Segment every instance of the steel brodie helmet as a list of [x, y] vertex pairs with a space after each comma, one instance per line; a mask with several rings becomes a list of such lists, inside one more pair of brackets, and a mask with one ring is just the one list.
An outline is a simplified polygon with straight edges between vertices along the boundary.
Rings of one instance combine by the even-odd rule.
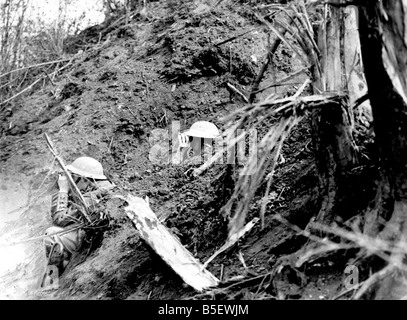
[[213, 123], [206, 121], [198, 121], [193, 124], [190, 129], [185, 132], [186, 135], [191, 136], [205, 138], [215, 138], [220, 137], [220, 134], [218, 128]]
[[103, 168], [100, 162], [90, 157], [78, 157], [72, 164], [68, 165], [67, 164], [67, 169], [71, 172], [80, 176], [90, 178], [96, 179], [100, 179], [102, 180], [107, 179], [103, 172]]

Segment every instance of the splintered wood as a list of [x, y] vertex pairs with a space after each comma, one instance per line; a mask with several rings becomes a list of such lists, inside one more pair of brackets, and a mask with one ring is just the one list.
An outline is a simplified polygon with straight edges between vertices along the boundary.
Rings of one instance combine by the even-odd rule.
[[169, 230], [160, 222], [155, 214], [150, 208], [148, 204], [144, 199], [130, 195], [125, 198], [129, 205], [125, 209], [128, 217], [132, 220], [140, 235], [151, 247], [185, 282], [196, 290], [200, 292], [206, 289], [217, 286], [219, 281], [216, 277], [203, 267], [203, 266], [180, 242], [177, 238], [173, 236]]
[[228, 249], [238, 242], [238, 241], [243, 235], [251, 230], [257, 222], [258, 222], [259, 218], [255, 218], [252, 220], [237, 232], [230, 235], [224, 245], [219, 249], [206, 261], [202, 267], [202, 268], [206, 268], [209, 264], [212, 261], [220, 254]]

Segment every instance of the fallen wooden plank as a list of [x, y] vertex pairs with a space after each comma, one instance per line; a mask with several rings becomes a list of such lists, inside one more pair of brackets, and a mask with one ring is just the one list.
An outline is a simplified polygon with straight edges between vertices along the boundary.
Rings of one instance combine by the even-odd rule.
[[203, 267], [203, 266], [180, 242], [158, 219], [156, 215], [150, 208], [148, 204], [144, 199], [130, 195], [125, 198], [129, 205], [125, 208], [127, 216], [132, 220], [140, 235], [163, 260], [189, 285], [199, 292], [217, 286], [219, 281], [215, 276]]

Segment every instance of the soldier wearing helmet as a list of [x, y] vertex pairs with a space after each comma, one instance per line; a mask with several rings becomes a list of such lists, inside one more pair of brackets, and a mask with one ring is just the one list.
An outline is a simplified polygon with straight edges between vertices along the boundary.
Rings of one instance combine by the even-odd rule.
[[[84, 230], [79, 227], [75, 230], [63, 233], [67, 229], [74, 229], [83, 222], [83, 216], [81, 212], [81, 205], [71, 190], [67, 177], [64, 175], [59, 175], [58, 182], [59, 191], [53, 194], [51, 204], [51, 215], [53, 226], [46, 230], [45, 235], [55, 235], [45, 238], [44, 243], [46, 256], [48, 260], [48, 264], [57, 267], [60, 275], [67, 265], [73, 253], [78, 251], [81, 247], [85, 234]], [[70, 172], [75, 183], [81, 192], [87, 204], [88, 208], [93, 209], [99, 201], [99, 198], [103, 192], [111, 189], [115, 186], [109, 182], [103, 171], [102, 165], [95, 159], [88, 157], [79, 157], [71, 164], [67, 166], [68, 171]], [[46, 283], [47, 273], [44, 276], [42, 284]]]
[[183, 162], [190, 157], [201, 156], [205, 149], [205, 148], [209, 148], [210, 151], [212, 146], [211, 146], [207, 139], [216, 139], [220, 138], [220, 133], [217, 127], [213, 123], [206, 121], [198, 121], [193, 124], [190, 129], [183, 133], [179, 135], [179, 150], [181, 154], [181, 162]]

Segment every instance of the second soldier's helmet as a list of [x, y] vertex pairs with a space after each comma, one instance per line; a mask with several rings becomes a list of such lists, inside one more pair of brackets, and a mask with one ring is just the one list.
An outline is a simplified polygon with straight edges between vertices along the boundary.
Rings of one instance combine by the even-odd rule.
[[213, 123], [206, 121], [198, 121], [193, 124], [190, 129], [185, 132], [186, 135], [191, 136], [205, 138], [215, 138], [220, 137], [220, 134], [218, 128]]
[[108, 178], [104, 175], [103, 168], [103, 167], [101, 163], [93, 158], [89, 157], [78, 157], [72, 164], [68, 165], [67, 164], [67, 169], [71, 172], [80, 176], [90, 178], [103, 180]]

